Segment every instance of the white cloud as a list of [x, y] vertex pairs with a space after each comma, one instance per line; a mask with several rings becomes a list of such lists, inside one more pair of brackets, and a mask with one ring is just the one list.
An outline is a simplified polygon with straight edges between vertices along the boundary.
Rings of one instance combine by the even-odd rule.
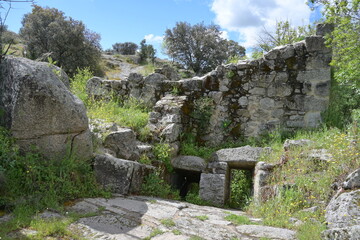
[[211, 10], [215, 13], [216, 17], [215, 21], [224, 29], [240, 33], [240, 40], [245, 47], [255, 46], [258, 33], [265, 27], [268, 30], [272, 30], [276, 23], [276, 21], [283, 20], [288, 20], [295, 26], [297, 26], [309, 23], [310, 9], [304, 2], [304, 0], [213, 0], [211, 7]]
[[164, 38], [164, 36], [156, 36], [153, 34], [148, 34], [147, 36], [146, 34], [144, 38], [147, 42], [152, 43], [162, 43], [162, 42]]
[[227, 31], [220, 31], [220, 37], [224, 39], [229, 40], [229, 36]]

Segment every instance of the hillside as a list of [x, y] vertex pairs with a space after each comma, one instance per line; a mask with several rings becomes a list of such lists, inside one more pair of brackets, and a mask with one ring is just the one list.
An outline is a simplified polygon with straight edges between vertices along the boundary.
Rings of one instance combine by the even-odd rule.
[[79, 238], [150, 239], [357, 239], [359, 234], [359, 170], [360, 164], [359, 111], [351, 111], [351, 122], [341, 128], [330, 127], [325, 117], [338, 114], [332, 107], [336, 102], [332, 97], [336, 92], [330, 64], [332, 52], [326, 47], [323, 34], [307, 37], [304, 41], [277, 47], [258, 59], [222, 65], [202, 76], [183, 77], [185, 72], [176, 70], [168, 64], [139, 65], [135, 56], [103, 55], [106, 77], [95, 77], [88, 69], [79, 69], [70, 80], [61, 69], [50, 64], [22, 58], [6, 57], [1, 66], [0, 119], [2, 125], [0, 139], [0, 206], [2, 210], [0, 220], [0, 237], [40, 239], [51, 237], [67, 239]]

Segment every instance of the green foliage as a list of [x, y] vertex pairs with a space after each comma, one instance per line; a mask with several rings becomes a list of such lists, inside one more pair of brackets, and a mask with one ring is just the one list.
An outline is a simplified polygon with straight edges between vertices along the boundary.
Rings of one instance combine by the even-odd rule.
[[230, 204], [229, 202], [230, 207], [235, 208], [242, 209], [249, 204], [251, 196], [252, 196], [252, 173], [251, 171], [241, 170], [237, 170], [233, 169], [232, 171], [231, 169], [230, 198]]
[[64, 71], [71, 76], [75, 74], [77, 68], [89, 67], [91, 71], [98, 75], [102, 74], [99, 64], [101, 55], [100, 39], [100, 35], [90, 31], [85, 26], [81, 21], [76, 21], [70, 18], [65, 17], [64, 13], [54, 8], [43, 8], [37, 5], [34, 5], [31, 13], [25, 15], [22, 21], [22, 27], [20, 30], [20, 34], [24, 39], [27, 45], [27, 53], [29, 58], [34, 59], [40, 58], [45, 54], [51, 53], [51, 56]]
[[[332, 59], [331, 64], [334, 68], [333, 76], [335, 80], [332, 84], [332, 97], [330, 107], [326, 117], [327, 124], [331, 126], [343, 127], [349, 123], [349, 118], [353, 109], [359, 109], [360, 103], [360, 69], [357, 67], [360, 63], [360, 43], [359, 39], [360, 31], [360, 0], [352, 0], [354, 1], [342, 0], [327, 1], [323, 0], [310, 0], [311, 3], [321, 3], [324, 7], [323, 13], [326, 18], [326, 23], [334, 24], [334, 30], [326, 36], [326, 45], [332, 49]], [[335, 98], [339, 95], [338, 99]]]
[[177, 230], [179, 229], [175, 229], [171, 231], [173, 232], [172, 233], [175, 235], [181, 235], [182, 234], [181, 231]]
[[170, 185], [169, 185], [162, 179], [160, 175], [160, 171], [159, 170], [152, 173], [145, 177], [144, 181], [141, 188], [141, 194], [143, 194], [149, 196], [157, 197], [174, 199], [178, 199], [179, 194], [171, 189]]
[[138, 132], [145, 127], [148, 121], [148, 112], [144, 110], [140, 107], [136, 105], [128, 105], [122, 106], [121, 101], [120, 103], [113, 99], [109, 101], [94, 101], [92, 100], [88, 102], [87, 107], [88, 113], [88, 117], [92, 119], [102, 119], [108, 122], [113, 122], [123, 127], [131, 127], [134, 131]]
[[173, 168], [171, 164], [171, 152], [172, 150], [170, 145], [166, 143], [159, 143], [154, 145], [153, 152], [155, 156], [155, 158], [163, 163], [169, 173], [173, 171]]
[[210, 218], [206, 215], [198, 215], [200, 216], [195, 216], [195, 218], [201, 221], [204, 221], [209, 219]]
[[321, 234], [325, 229], [326, 231], [326, 225], [321, 223], [317, 221], [314, 221], [310, 219], [307, 220], [307, 221], [300, 226], [297, 232], [297, 239], [302, 240], [306, 240], [310, 239], [315, 240], [322, 240]]
[[144, 76], [147, 76], [153, 73], [154, 73], [156, 67], [155, 66], [153, 63], [148, 63], [144, 65], [143, 64], [141, 71], [140, 69], [140, 73]]
[[133, 55], [135, 54], [137, 49], [138, 49], [138, 45], [134, 43], [130, 42], [126, 42], [124, 43], [116, 43], [112, 45], [113, 51], [115, 53], [125, 55]]
[[[310, 25], [295, 27], [292, 26], [290, 22], [288, 20], [284, 21], [280, 21], [276, 23], [276, 27], [275, 32], [271, 32], [264, 28], [263, 32], [258, 36], [257, 47], [257, 54], [264, 51], [266, 52], [277, 46], [289, 44], [294, 43], [300, 41], [304, 39], [308, 36], [315, 35], [315, 30], [314, 26]], [[257, 59], [259, 55], [256, 55]]]
[[72, 199], [85, 197], [108, 196], [110, 195], [99, 188], [96, 182], [91, 166], [90, 162], [71, 157], [59, 161], [45, 159], [35, 152], [29, 152], [22, 156], [7, 131], [1, 128], [0, 133], [0, 175], [4, 176], [5, 183], [0, 196], [0, 207], [11, 210], [15, 217], [13, 221], [0, 228], [0, 235], [6, 231], [14, 230], [20, 227], [28, 226], [31, 221], [30, 216], [46, 208], [62, 209], [62, 202]]
[[186, 196], [186, 202], [187, 202], [198, 205], [205, 206], [212, 206], [212, 204], [211, 203], [200, 198], [199, 193], [199, 184], [197, 183], [192, 183], [190, 186], [190, 188]]
[[190, 237], [189, 240], [204, 240], [204, 239], [198, 236], [194, 236], [194, 235]]
[[193, 110], [191, 114], [191, 116], [198, 128], [198, 130], [197, 128], [198, 133], [203, 134], [206, 130], [209, 125], [210, 120], [214, 107], [214, 103], [212, 98], [208, 97], [204, 97], [197, 99], [194, 101], [194, 105]]
[[172, 94], [176, 96], [180, 95], [180, 89], [178, 87], [174, 86], [171, 91]]
[[358, 90], [354, 89], [352, 85], [340, 82], [335, 78], [333, 78], [331, 85], [330, 100], [328, 109], [323, 113], [324, 121], [328, 127], [335, 127], [343, 129], [352, 121], [351, 116], [353, 110], [360, 107], [360, 95]]
[[[267, 162], [279, 162], [280, 156], [285, 156], [289, 160], [282, 167], [274, 170], [268, 183], [272, 186], [279, 186], [280, 194], [276, 196], [269, 194], [266, 201], [260, 204], [252, 202], [248, 209], [249, 212], [255, 216], [264, 218], [264, 224], [273, 226], [290, 228], [298, 230], [298, 239], [320, 239], [320, 233], [325, 229], [324, 220], [324, 212], [326, 204], [334, 193], [330, 186], [334, 181], [339, 182], [344, 181], [346, 176], [355, 169], [360, 168], [360, 145], [353, 143], [359, 141], [359, 133], [357, 129], [357, 123], [352, 123], [347, 131], [334, 128], [323, 128], [316, 131], [300, 131], [295, 135], [294, 139], [309, 139], [313, 141], [313, 144], [299, 148], [295, 148], [285, 153], [282, 148], [273, 148], [273, 151], [265, 157]], [[313, 150], [321, 148], [327, 149], [332, 156], [331, 160], [327, 162], [322, 162], [316, 161], [307, 154]], [[305, 223], [299, 227], [288, 220], [292, 217], [300, 220]], [[317, 205], [319, 209], [315, 212], [305, 212], [301, 210]]]
[[93, 77], [93, 76], [89, 68], [85, 68], [83, 69], [77, 69], [77, 73], [71, 79], [70, 84], [72, 93], [81, 99], [86, 105], [89, 118], [96, 119], [101, 119], [109, 122], [113, 122], [124, 127], [130, 127], [139, 134], [139, 138], [142, 140], [148, 139], [150, 135], [150, 130], [145, 127], [148, 121], [148, 115], [149, 109], [147, 105], [142, 101], [131, 97], [127, 99], [121, 100], [118, 99], [114, 96], [109, 97], [109, 100], [96, 100], [89, 98], [89, 97], [86, 91], [86, 84], [89, 79]]
[[158, 235], [160, 235], [164, 233], [164, 232], [157, 228], [155, 229], [151, 232], [149, 237], [144, 238], [143, 240], [149, 240]]
[[150, 60], [153, 65], [155, 61], [155, 59], [156, 51], [154, 47], [150, 44], [146, 44], [146, 40], [144, 39], [143, 39], [140, 44], [140, 52], [139, 54], [140, 58], [140, 62], [145, 63], [146, 63], [148, 59]]
[[188, 23], [179, 21], [173, 29], [167, 29], [165, 33], [164, 46], [166, 49], [166, 54], [168, 55], [176, 61], [184, 65], [188, 69], [192, 69], [197, 74], [205, 73], [224, 63], [231, 57], [236, 57], [238, 56], [243, 57], [245, 54], [245, 49], [236, 42], [230, 40], [230, 41], [221, 38], [221, 32], [219, 26], [215, 25], [206, 26], [203, 22], [192, 26]]
[[246, 225], [253, 224], [247, 216], [231, 214], [229, 215], [227, 215], [224, 219], [229, 221], [233, 223], [235, 225]]
[[71, 92], [77, 96], [79, 98], [85, 103], [88, 101], [88, 95], [86, 92], [86, 84], [89, 79], [93, 77], [93, 75], [89, 68], [85, 68], [81, 69], [78, 68], [76, 71], [75, 75], [70, 79], [70, 86]]
[[322, 3], [325, 5], [325, 15], [328, 23], [334, 23], [335, 25], [334, 31], [327, 37], [327, 44], [333, 49], [333, 56], [331, 64], [335, 67], [335, 78], [337, 81], [350, 86], [357, 91], [359, 95], [360, 83], [360, 71], [358, 67], [360, 60], [360, 44], [359, 40], [360, 28], [360, 1], [358, 0], [349, 1], [341, 0], [335, 0], [333, 1], [327, 1]]
[[152, 165], [150, 164], [152, 163], [150, 158], [145, 154], [143, 154], [140, 156], [139, 163], [148, 165]]
[[175, 226], [175, 222], [171, 219], [163, 219], [159, 222], [162, 222], [160, 223], [167, 227], [174, 227]]
[[212, 153], [216, 151], [216, 148], [212, 147], [203, 146], [199, 146], [196, 142], [195, 136], [191, 134], [184, 134], [182, 137], [180, 152], [181, 155], [188, 155], [201, 157], [205, 159], [209, 159], [211, 157]]

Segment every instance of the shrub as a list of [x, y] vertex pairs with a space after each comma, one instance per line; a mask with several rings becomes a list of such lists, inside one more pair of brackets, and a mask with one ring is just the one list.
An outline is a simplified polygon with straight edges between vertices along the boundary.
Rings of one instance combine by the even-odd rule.
[[161, 161], [164, 165], [168, 172], [172, 172], [173, 170], [173, 168], [171, 164], [171, 158], [170, 160], [172, 150], [170, 145], [166, 143], [158, 143], [160, 144], [155, 144], [154, 147], [153, 152], [157, 160]]
[[138, 45], [134, 43], [130, 42], [126, 42], [124, 43], [116, 43], [112, 46], [115, 53], [118, 53], [124, 55], [133, 55], [135, 54], [137, 49], [138, 49]]
[[5, 179], [5, 186], [3, 192], [0, 196], [0, 207], [13, 211], [15, 218], [7, 227], [0, 227], [0, 234], [2, 233], [2, 229], [11, 231], [21, 226], [27, 226], [30, 222], [29, 217], [35, 213], [46, 208], [50, 208], [61, 209], [65, 201], [78, 198], [86, 197], [109, 196], [109, 193], [103, 191], [97, 184], [91, 166], [91, 162], [80, 160], [74, 157], [66, 158], [60, 161], [59, 160], [45, 159], [36, 152], [29, 152], [24, 155], [20, 154], [17, 147], [9, 136], [8, 132], [0, 127], [0, 174], [3, 174]]
[[88, 99], [88, 95], [86, 92], [86, 85], [88, 80], [93, 77], [93, 75], [89, 68], [82, 68], [84, 69], [77, 68], [75, 75], [70, 79], [70, 88], [73, 94], [74, 94], [78, 97], [85, 103], [87, 103]]
[[225, 217], [224, 218], [224, 219], [229, 221], [233, 223], [235, 225], [247, 225], [252, 224], [248, 217], [246, 216], [231, 214], [230, 214]]
[[145, 195], [156, 197], [167, 198], [173, 198], [177, 199], [179, 195], [178, 192], [176, 192], [172, 191], [170, 185], [167, 184], [160, 176], [160, 172], [159, 170], [153, 173], [152, 173], [145, 177], [144, 181], [141, 188], [141, 193]]
[[81, 21], [76, 21], [70, 18], [65, 17], [64, 13], [55, 8], [44, 8], [34, 5], [31, 13], [25, 15], [22, 21], [22, 27], [20, 30], [20, 34], [24, 39], [27, 45], [27, 50], [28, 56], [32, 59], [41, 58], [45, 54], [51, 53], [51, 57], [58, 63], [58, 66], [63, 68], [65, 72], [71, 76], [75, 74], [77, 68], [89, 67], [96, 75], [103, 75], [99, 65], [101, 56], [100, 35], [89, 30], [85, 26]]
[[243, 209], [244, 207], [248, 205], [252, 194], [252, 173], [251, 171], [241, 170], [232, 170], [231, 173], [230, 194], [230, 204], [229, 202], [230, 207], [235, 208]]

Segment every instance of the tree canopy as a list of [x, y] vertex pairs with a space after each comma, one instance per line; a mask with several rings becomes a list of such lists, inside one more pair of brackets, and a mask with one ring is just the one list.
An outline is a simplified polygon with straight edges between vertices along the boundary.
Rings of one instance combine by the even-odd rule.
[[[0, 0], [0, 52], [0, 63], [3, 58], [4, 54], [5, 56], [11, 45], [16, 39], [17, 38], [16, 34], [7, 30], [7, 26], [5, 24], [9, 13], [12, 7], [12, 3], [27, 3], [25, 2], [33, 3], [34, 0]], [[9, 44], [5, 50], [5, 44]], [[6, 5], [8, 6], [4, 6], [4, 3], [8, 4]]]
[[145, 62], [149, 59], [153, 64], [155, 60], [156, 51], [152, 44], [146, 44], [146, 39], [143, 39], [140, 44], [140, 50], [139, 54], [140, 58], [140, 62]]
[[192, 26], [186, 22], [178, 22], [174, 28], [166, 30], [164, 39], [165, 43], [166, 54], [186, 67], [193, 70], [196, 74], [204, 73], [213, 69], [217, 66], [222, 64], [228, 59], [237, 55], [242, 58], [245, 54], [245, 48], [239, 45], [234, 41], [229, 41], [221, 37], [221, 32], [219, 26], [213, 24], [208, 26], [204, 25], [204, 23], [200, 23]]
[[124, 55], [133, 55], [135, 54], [137, 49], [138, 49], [138, 45], [132, 42], [126, 42], [124, 43], [116, 43], [112, 45], [113, 49], [114, 52], [117, 53]]
[[296, 27], [292, 26], [290, 21], [286, 20], [287, 21], [281, 21], [277, 22], [275, 27], [275, 31], [270, 31], [264, 27], [258, 37], [256, 47], [255, 46], [256, 51], [252, 54], [254, 58], [260, 57], [259, 54], [269, 51], [275, 47], [278, 46], [294, 43], [305, 39], [305, 37], [310, 36], [315, 34], [315, 27], [311, 25], [300, 26]]
[[77, 68], [89, 67], [95, 74], [100, 75], [101, 71], [99, 65], [101, 54], [100, 39], [100, 35], [87, 29], [83, 23], [70, 18], [65, 17], [64, 13], [55, 8], [45, 8], [35, 5], [30, 13], [25, 15], [22, 21], [22, 27], [20, 30], [20, 34], [26, 42], [27, 48], [27, 54], [29, 58], [34, 59], [39, 58], [46, 53], [50, 54], [52, 59], [70, 75], [75, 74]]
[[344, 83], [350, 85], [360, 94], [360, 67], [359, 69], [360, 61], [360, 0], [311, 0], [312, 3], [321, 3], [324, 7], [324, 14], [328, 23], [333, 23], [335, 27], [333, 32], [327, 37], [327, 44], [333, 49], [333, 58], [331, 64], [336, 68], [335, 77], [338, 82]]

